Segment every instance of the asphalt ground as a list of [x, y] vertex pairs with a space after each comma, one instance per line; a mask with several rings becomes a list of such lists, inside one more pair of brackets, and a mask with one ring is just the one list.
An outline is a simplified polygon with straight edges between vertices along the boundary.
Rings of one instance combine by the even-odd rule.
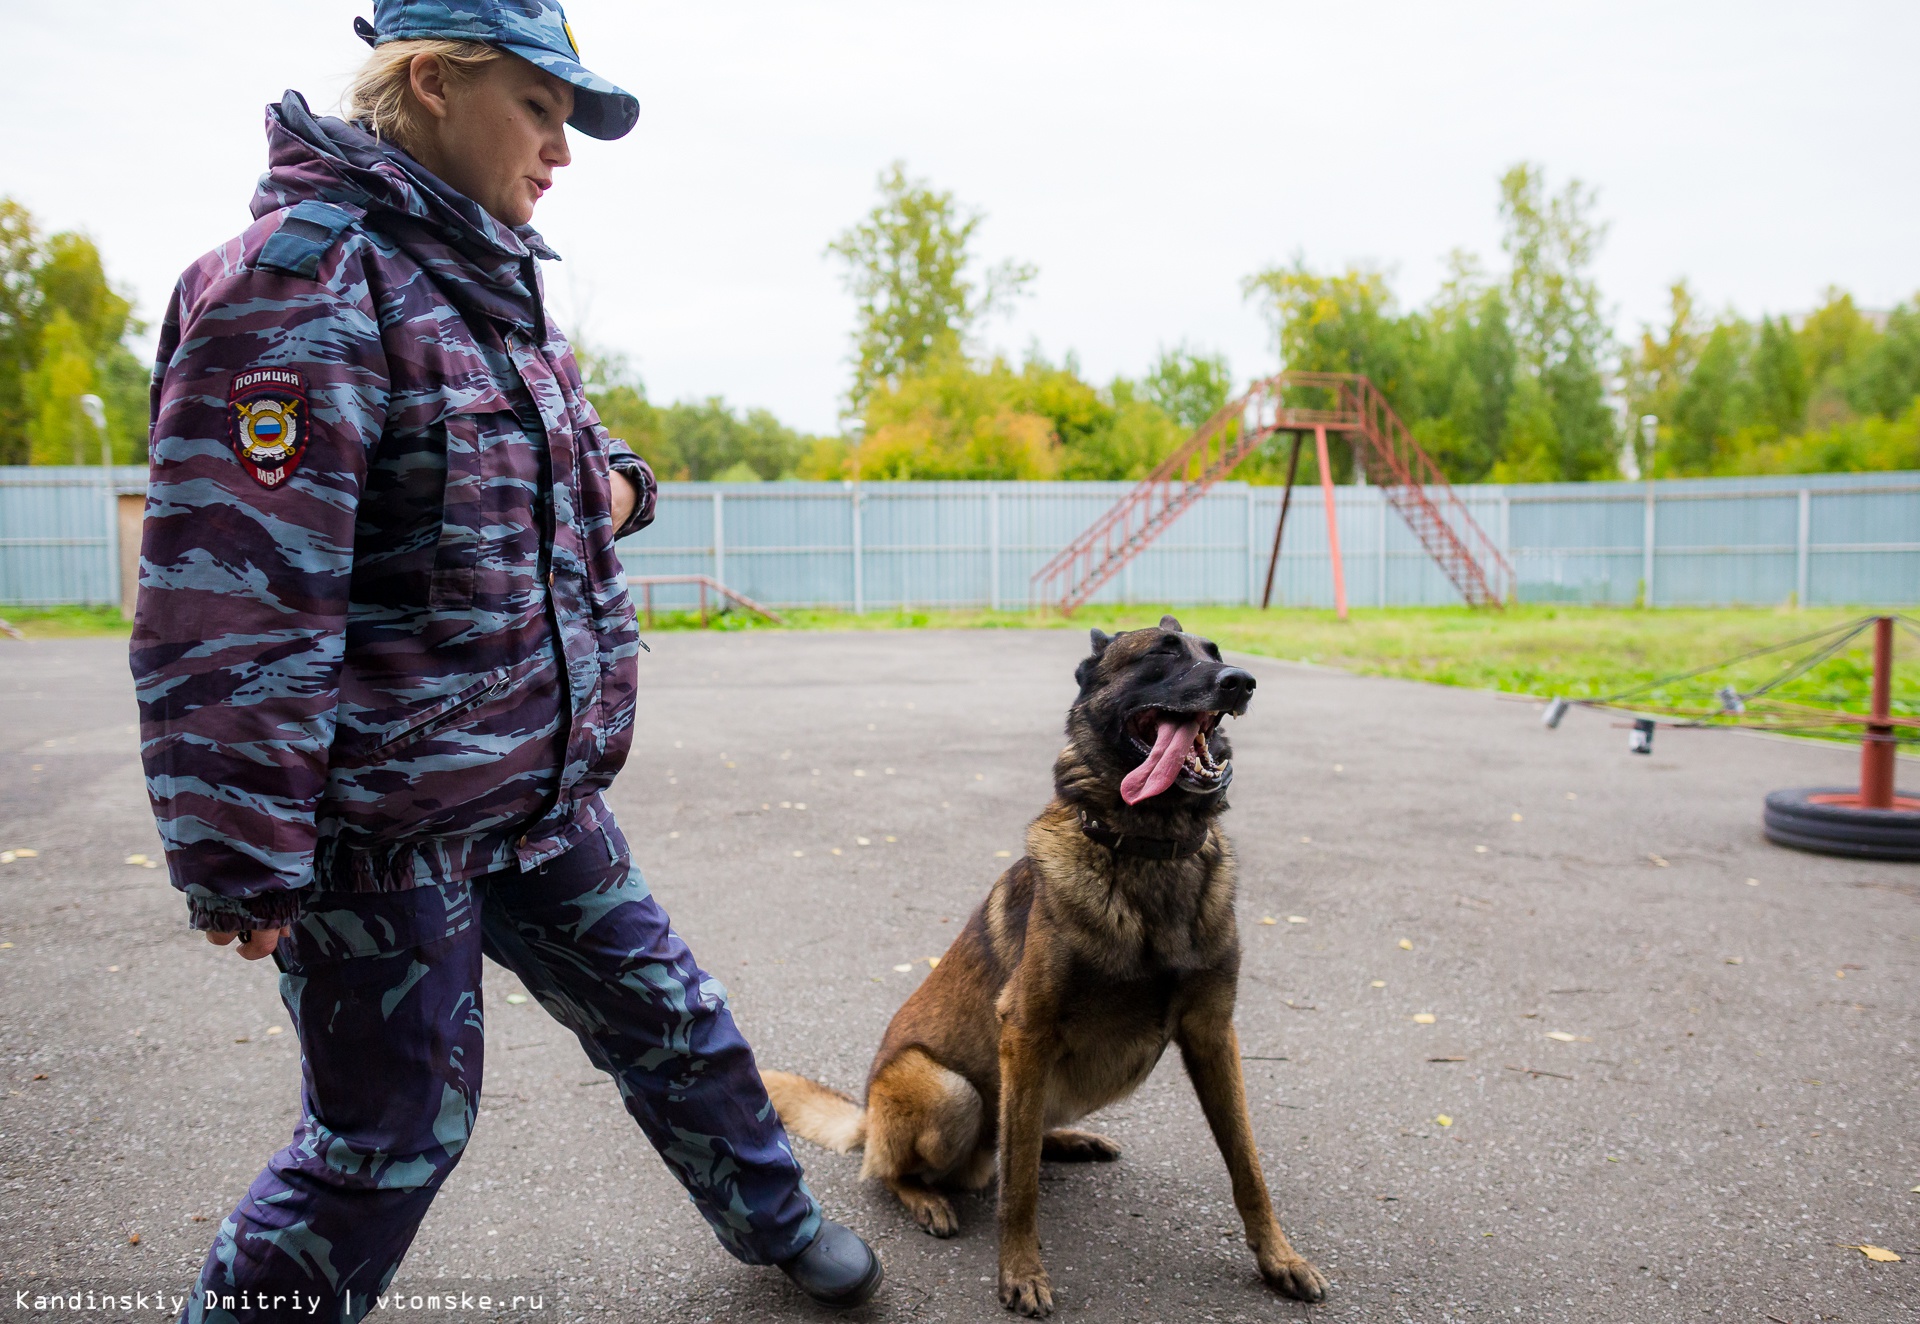
[[[1245, 658], [1261, 687], [1234, 736], [1239, 763], [1227, 825], [1240, 850], [1245, 968], [1238, 1018], [1256, 1130], [1284, 1228], [1333, 1281], [1328, 1303], [1310, 1311], [1264, 1290], [1241, 1240], [1225, 1174], [1177, 1061], [1094, 1122], [1126, 1147], [1117, 1164], [1046, 1169], [1040, 1217], [1060, 1317], [1093, 1320], [1909, 1320], [1920, 1316], [1919, 869], [1808, 856], [1768, 846], [1758, 828], [1765, 790], [1851, 779], [1851, 751], [1724, 733], [1660, 731], [1653, 757], [1634, 757], [1608, 718], [1579, 711], [1548, 733], [1533, 707], [1478, 694]], [[613, 800], [657, 892], [706, 966], [724, 979], [761, 1061], [857, 1090], [888, 1018], [982, 895], [1044, 800], [1082, 636], [1067, 632], [666, 634], [643, 659], [643, 731]], [[218, 1222], [296, 1119], [297, 1055], [269, 966], [248, 964], [191, 934], [163, 872], [123, 861], [159, 852], [142, 790], [122, 643], [0, 641], [0, 851], [38, 850], [0, 867], [0, 1307], [27, 1290], [189, 1284]], [[489, 966], [487, 1087], [474, 1140], [426, 1222], [395, 1287], [504, 1284], [541, 1291], [548, 1319], [784, 1321], [818, 1316], [777, 1274], [726, 1258], [572, 1039]], [[959, 1237], [931, 1240], [845, 1157], [796, 1143], [823, 1204], [879, 1246], [890, 1281], [858, 1320], [998, 1320], [991, 1196], [964, 1199]], [[1877, 1264], [1852, 1246], [1871, 1244], [1907, 1257]]]

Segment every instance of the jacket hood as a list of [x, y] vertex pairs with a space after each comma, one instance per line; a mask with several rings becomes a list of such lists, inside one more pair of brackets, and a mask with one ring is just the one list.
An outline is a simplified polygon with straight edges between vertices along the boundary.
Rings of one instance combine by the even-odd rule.
[[437, 177], [402, 150], [339, 118], [314, 116], [300, 93], [288, 90], [280, 103], [265, 108], [268, 164], [249, 206], [256, 219], [308, 199], [341, 205], [363, 212], [365, 225], [393, 241], [435, 279], [458, 305], [517, 325], [532, 326], [543, 322], [535, 259], [559, 260], [531, 226], [509, 227]]

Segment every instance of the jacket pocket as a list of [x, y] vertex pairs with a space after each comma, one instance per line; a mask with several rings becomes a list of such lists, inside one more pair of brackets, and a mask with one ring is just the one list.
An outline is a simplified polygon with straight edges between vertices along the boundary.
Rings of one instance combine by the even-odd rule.
[[360, 757], [365, 761], [371, 762], [408, 746], [452, 725], [505, 690], [511, 681], [511, 668], [501, 667], [415, 714], [382, 741]]
[[501, 512], [497, 511], [499, 481], [508, 476], [504, 451], [511, 438], [503, 429], [517, 427], [511, 413], [477, 412], [452, 413], [443, 423], [446, 465], [441, 524], [430, 582], [429, 607], [436, 610], [464, 610], [472, 605], [489, 529], [497, 525]]

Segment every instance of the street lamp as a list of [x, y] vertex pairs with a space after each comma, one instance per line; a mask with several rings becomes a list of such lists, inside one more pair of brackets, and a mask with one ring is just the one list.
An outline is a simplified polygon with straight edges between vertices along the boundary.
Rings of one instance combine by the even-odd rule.
[[103, 400], [96, 394], [88, 393], [80, 396], [79, 401], [82, 410], [94, 428], [100, 443], [103, 468], [111, 468], [111, 455], [110, 444], [107, 432]]

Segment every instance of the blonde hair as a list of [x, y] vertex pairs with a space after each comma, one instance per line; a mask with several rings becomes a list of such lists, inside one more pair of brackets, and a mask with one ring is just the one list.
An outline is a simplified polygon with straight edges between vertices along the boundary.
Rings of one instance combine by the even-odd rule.
[[437, 39], [394, 40], [378, 47], [352, 79], [343, 99], [348, 119], [362, 124], [383, 140], [392, 142], [414, 155], [425, 127], [425, 111], [412, 93], [410, 68], [414, 58], [422, 54], [437, 57], [448, 85], [461, 86], [475, 81], [489, 64], [506, 57], [499, 49], [482, 43]]

